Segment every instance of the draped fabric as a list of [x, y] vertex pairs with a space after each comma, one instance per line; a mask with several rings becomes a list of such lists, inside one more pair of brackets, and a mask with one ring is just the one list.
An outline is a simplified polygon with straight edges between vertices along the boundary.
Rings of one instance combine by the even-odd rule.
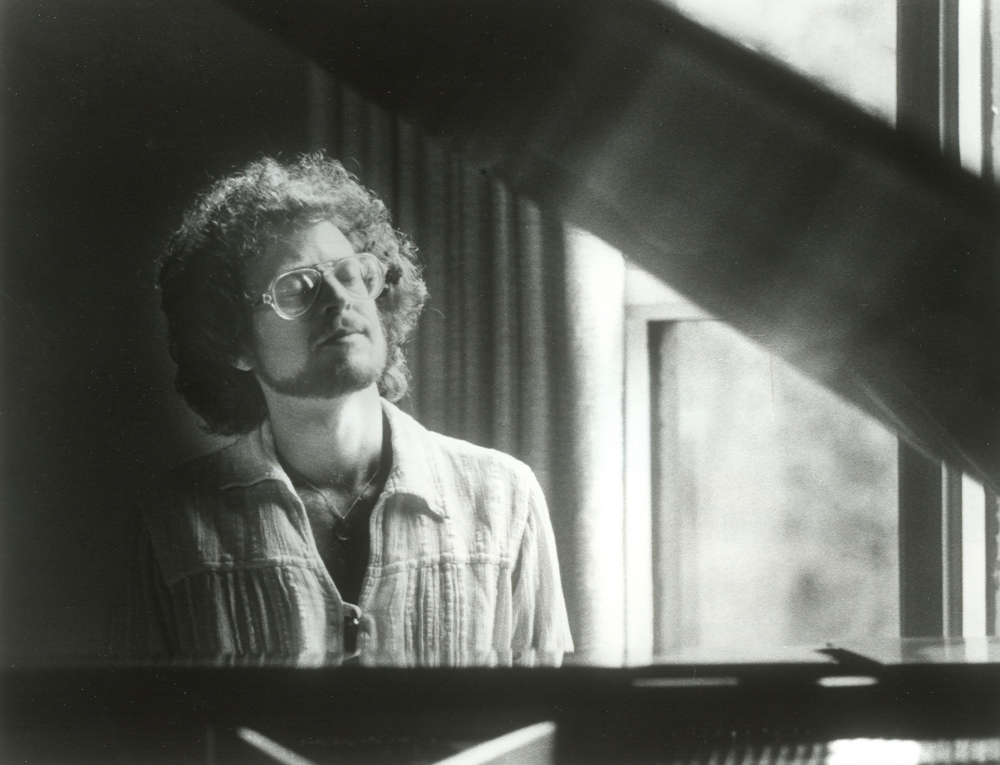
[[[504, 451], [526, 462], [534, 471], [549, 501], [576, 654], [567, 660], [620, 664], [624, 631], [621, 448], [622, 315], [621, 267], [612, 266], [609, 292], [607, 269], [590, 272], [559, 216], [513, 194], [485, 170], [466, 162], [457, 147], [397, 120], [334, 81], [321, 68], [311, 70], [311, 144], [327, 151], [387, 203], [395, 225], [417, 244], [430, 297], [407, 353], [412, 379], [408, 395], [400, 404], [429, 429]], [[602, 284], [588, 289], [588, 279]], [[593, 315], [590, 325], [578, 319]]]

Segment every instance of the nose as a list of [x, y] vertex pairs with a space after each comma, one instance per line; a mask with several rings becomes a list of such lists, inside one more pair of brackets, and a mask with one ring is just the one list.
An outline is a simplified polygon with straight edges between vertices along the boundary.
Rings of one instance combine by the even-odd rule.
[[352, 300], [351, 296], [335, 276], [330, 269], [323, 269], [324, 280], [317, 300], [323, 311], [333, 310], [339, 313], [349, 306]]

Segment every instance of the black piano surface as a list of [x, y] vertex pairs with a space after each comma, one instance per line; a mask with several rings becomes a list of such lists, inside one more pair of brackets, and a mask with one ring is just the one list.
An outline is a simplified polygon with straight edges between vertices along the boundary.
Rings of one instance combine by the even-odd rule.
[[281, 762], [244, 742], [239, 732], [256, 731], [302, 758], [302, 763], [436, 763], [479, 743], [544, 720], [555, 723], [553, 762], [830, 762], [844, 740], [871, 739], [922, 742], [921, 762], [967, 762], [1000, 760], [1000, 640], [983, 638], [886, 641], [866, 646], [837, 645], [814, 649], [784, 649], [742, 664], [733, 657], [689, 654], [653, 666], [630, 668], [565, 667], [557, 669], [369, 669], [357, 667], [313, 669], [158, 666], [19, 667], [2, 673], [2, 762], [43, 763], [167, 762], [174, 763], [228, 763]]

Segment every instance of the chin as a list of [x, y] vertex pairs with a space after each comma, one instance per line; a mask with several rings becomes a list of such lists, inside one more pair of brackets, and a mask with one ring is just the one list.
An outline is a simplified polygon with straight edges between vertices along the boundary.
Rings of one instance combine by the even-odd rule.
[[351, 354], [346, 358], [341, 358], [332, 363], [317, 364], [292, 377], [275, 378], [258, 373], [262, 382], [277, 393], [293, 397], [330, 399], [364, 390], [377, 382], [385, 370], [386, 363], [384, 359], [379, 363], [369, 358], [361, 359], [350, 357], [355, 354]]
[[348, 370], [342, 370], [339, 374], [325, 378], [321, 381], [326, 383], [325, 397], [331, 398], [364, 390], [376, 384], [382, 373], [383, 369], [378, 368], [360, 369], [355, 368]]

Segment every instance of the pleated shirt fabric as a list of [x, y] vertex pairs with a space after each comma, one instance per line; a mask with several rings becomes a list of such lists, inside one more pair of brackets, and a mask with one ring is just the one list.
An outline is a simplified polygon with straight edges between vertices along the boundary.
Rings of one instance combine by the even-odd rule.
[[[572, 647], [551, 524], [542, 492], [530, 468], [508, 455], [430, 432], [391, 403], [382, 401], [392, 439], [392, 469], [370, 518], [371, 552], [358, 606], [361, 612], [357, 644], [360, 664], [402, 666], [557, 665]], [[222, 450], [182, 465], [153, 484], [130, 520], [126, 610], [119, 633], [125, 655], [138, 660], [166, 659], [217, 664], [337, 665], [344, 661], [344, 618], [357, 610], [342, 600], [317, 550], [303, 504], [276, 458], [270, 427], [267, 423]]]

